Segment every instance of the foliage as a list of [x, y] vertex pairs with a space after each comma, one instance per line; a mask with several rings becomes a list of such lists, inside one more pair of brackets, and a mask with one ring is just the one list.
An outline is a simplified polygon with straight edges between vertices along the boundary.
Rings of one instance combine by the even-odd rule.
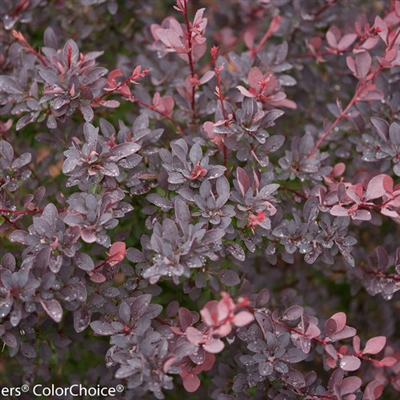
[[111, 386], [124, 385], [120, 398], [210, 398], [218, 400], [273, 399], [327, 399], [366, 400], [397, 398], [400, 390], [399, 296], [400, 282], [400, 165], [399, 78], [400, 56], [400, 1], [270, 0], [176, 2], [79, 0], [59, 2], [3, 0], [0, 9], [3, 27], [0, 50], [0, 237], [0, 337], [3, 344], [2, 364], [9, 365], [1, 384], [19, 386], [38, 382]]

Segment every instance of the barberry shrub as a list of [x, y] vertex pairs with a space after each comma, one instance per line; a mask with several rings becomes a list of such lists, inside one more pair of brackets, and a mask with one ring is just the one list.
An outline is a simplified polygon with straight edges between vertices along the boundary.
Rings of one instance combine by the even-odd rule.
[[397, 399], [400, 395], [399, 291], [400, 287], [400, 1], [324, 0], [107, 1], [101, 0], [49, 1], [7, 0], [1, 1], [0, 74], [0, 294], [1, 384], [8, 387], [22, 384], [108, 386], [124, 385], [117, 397], [127, 399], [305, 399], [356, 400]]

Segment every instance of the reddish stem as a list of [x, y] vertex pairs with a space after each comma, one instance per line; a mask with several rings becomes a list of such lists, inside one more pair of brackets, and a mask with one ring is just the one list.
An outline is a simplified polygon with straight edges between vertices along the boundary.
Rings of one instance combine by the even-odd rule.
[[309, 158], [312, 158], [320, 146], [321, 144], [332, 131], [338, 124], [341, 120], [348, 117], [348, 113], [351, 107], [357, 102], [359, 94], [364, 87], [364, 85], [360, 84], [355, 93], [353, 97], [347, 106], [330, 126], [323, 134], [319, 139], [317, 143], [314, 147], [309, 156]]
[[23, 43], [27, 50], [36, 56], [42, 64], [43, 66], [47, 67], [48, 65], [44, 57], [39, 53], [35, 50], [33, 48], [27, 41], [22, 34], [22, 33], [15, 30], [13, 30], [13, 36], [22, 43]]
[[254, 59], [256, 54], [257, 54], [268, 38], [279, 29], [280, 22], [282, 18], [278, 16], [274, 16], [274, 17], [267, 31], [257, 46], [252, 49], [251, 54], [251, 59]]
[[[182, 8], [182, 10], [184, 17], [187, 30], [186, 37], [187, 35], [188, 45], [188, 50], [189, 48], [188, 57], [191, 76], [194, 80], [195, 78], [194, 63], [192, 52], [192, 32], [190, 23], [188, 18], [187, 5], [187, 0], [184, 0], [184, 5]], [[192, 84], [191, 99], [191, 105], [193, 113], [193, 120], [196, 116], [195, 103], [195, 98], [196, 86]]]
[[386, 51], [386, 52], [390, 50], [391, 50], [394, 45], [400, 34], [400, 28], [398, 28], [397, 32], [394, 38], [387, 48]]
[[2, 215], [2, 219], [3, 217], [6, 221], [17, 229], [21, 229], [16, 222], [12, 222], [6, 215]]
[[187, 136], [187, 134], [183, 129], [167, 112], [163, 112], [158, 110], [152, 105], [150, 105], [140, 100], [133, 96], [129, 100], [136, 102], [141, 105], [153, 111], [154, 111], [167, 119], [175, 126], [182, 135]]
[[[138, 99], [131, 94], [128, 98], [130, 101], [139, 103], [141, 105], [161, 115], [170, 121], [174, 125], [175, 125], [179, 132], [183, 135], [187, 136], [187, 134], [179, 124], [171, 117], [169, 113], [160, 111], [156, 109], [153, 105], [150, 105]], [[121, 88], [131, 81], [132, 75], [127, 78], [116, 85], [115, 88], [110, 89], [94, 100], [98, 103], [102, 99], [109, 94], [114, 92], [118, 93]], [[144, 70], [143, 73], [147, 74], [149, 70]]]

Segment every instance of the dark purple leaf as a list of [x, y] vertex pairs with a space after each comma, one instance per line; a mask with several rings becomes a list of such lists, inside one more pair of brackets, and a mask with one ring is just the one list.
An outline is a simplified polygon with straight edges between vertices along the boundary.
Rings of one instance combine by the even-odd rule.
[[268, 302], [270, 298], [270, 294], [268, 289], [262, 289], [257, 296], [255, 305], [258, 308], [265, 306]]
[[54, 321], [58, 323], [61, 322], [63, 311], [61, 306], [59, 302], [55, 299], [50, 299], [46, 300], [41, 298], [39, 298], [39, 300], [43, 308], [46, 312]]
[[62, 82], [59, 80], [57, 75], [51, 70], [41, 70], [40, 69], [39, 74], [45, 81], [46, 82], [55, 87], [62, 86]]
[[389, 131], [389, 124], [384, 120], [380, 118], [376, 117], [371, 117], [371, 122], [377, 130], [378, 133], [382, 139], [386, 142], [388, 137]]
[[[267, 128], [275, 125], [274, 122], [277, 118], [281, 117], [284, 113], [284, 111], [275, 109], [276, 110], [272, 110], [268, 111], [262, 119], [261, 125], [263, 128]], [[294, 78], [290, 77], [288, 78], [292, 80], [292, 83]], [[280, 136], [284, 141], [284, 137], [280, 135], [277, 136]]]
[[304, 312], [304, 311], [303, 307], [296, 305], [290, 307], [283, 313], [282, 318], [284, 320], [293, 321], [301, 317], [301, 316]]
[[19, 83], [12, 77], [4, 75], [0, 75], [0, 93], [3, 92], [11, 94], [19, 95], [23, 95], [23, 91]]
[[332, 374], [329, 380], [328, 384], [328, 388], [332, 391], [333, 391], [335, 386], [340, 386], [343, 380], [344, 376], [344, 372], [342, 369], [338, 368]]
[[144, 262], [146, 259], [142, 252], [134, 248], [130, 248], [132, 247], [128, 248], [126, 254], [126, 258], [133, 263]]
[[26, 126], [27, 125], [37, 120], [39, 114], [37, 113], [30, 113], [25, 115], [19, 119], [16, 125], [16, 130], [20, 130]]
[[35, 358], [37, 355], [33, 345], [27, 342], [22, 342], [20, 348], [21, 354], [28, 358]]
[[168, 211], [174, 207], [174, 205], [170, 200], [163, 197], [157, 193], [152, 193], [148, 195], [147, 194], [146, 198], [149, 202], [159, 207], [164, 211]]
[[130, 320], [131, 316], [131, 311], [130, 307], [126, 302], [122, 302], [119, 307], [118, 314], [119, 318], [125, 325], [129, 325]]
[[95, 267], [94, 263], [92, 259], [88, 254], [80, 252], [77, 252], [74, 257], [74, 260], [77, 266], [81, 269], [85, 271], [92, 271]]
[[139, 296], [134, 299], [131, 305], [131, 315], [133, 320], [136, 321], [145, 313], [150, 303], [152, 296], [149, 294], [145, 294]]
[[306, 384], [304, 377], [302, 373], [294, 369], [289, 368], [289, 372], [288, 372], [282, 376], [283, 380], [287, 383], [298, 389], [303, 388]]
[[104, 175], [114, 177], [119, 175], [120, 173], [120, 171], [118, 167], [115, 163], [109, 162], [104, 162], [102, 165], [103, 169], [102, 171]]
[[175, 201], [175, 214], [178, 222], [181, 226], [189, 223], [191, 219], [191, 215], [188, 207], [185, 202], [178, 197], [177, 197]]
[[47, 204], [42, 213], [42, 214], [41, 218], [45, 220], [52, 226], [56, 226], [58, 219], [58, 213], [57, 209], [54, 204], [50, 203], [48, 204]]
[[202, 244], [207, 244], [216, 243], [218, 242], [225, 236], [226, 232], [225, 230], [221, 229], [213, 229], [205, 232], [202, 242]]
[[285, 354], [281, 357], [281, 360], [288, 362], [292, 364], [297, 363], [304, 360], [306, 357], [307, 359], [308, 354], [304, 353], [301, 349], [297, 348], [292, 348], [288, 350], [287, 350]]
[[238, 167], [236, 171], [236, 175], [237, 179], [240, 189], [243, 198], [250, 187], [250, 180], [247, 174], [242, 168]]
[[230, 243], [232, 244], [226, 244], [225, 247], [228, 252], [235, 258], [240, 261], [244, 261], [246, 256], [245, 257], [245, 253], [241, 246], [235, 243]]
[[9, 143], [4, 140], [1, 140], [0, 143], [0, 153], [6, 160], [10, 162], [13, 160], [14, 156], [14, 152], [13, 148]]
[[400, 146], [400, 127], [398, 123], [394, 122], [390, 125], [389, 132], [390, 141], [396, 146]]
[[102, 336], [109, 336], [115, 333], [115, 331], [112, 327], [110, 323], [99, 321], [94, 321], [90, 323], [90, 325], [93, 330], [95, 334]]
[[94, 117], [94, 113], [93, 109], [89, 106], [85, 105], [81, 105], [80, 110], [86, 122], [90, 122], [92, 121]]
[[229, 270], [223, 270], [219, 272], [220, 282], [225, 285], [228, 286], [235, 286], [239, 284], [240, 283], [240, 279], [238, 275], [235, 271]]
[[46, 246], [39, 250], [35, 257], [35, 264], [39, 269], [44, 271], [47, 267], [49, 264], [51, 254], [52, 250], [49, 246]]
[[140, 149], [140, 145], [136, 143], [132, 142], [127, 142], [115, 146], [110, 149], [108, 153], [108, 157], [107, 158], [111, 161], [116, 162], [123, 158], [125, 158], [133, 154], [139, 150]]
[[283, 144], [286, 138], [282, 135], [274, 135], [267, 138], [265, 143], [262, 147], [265, 152], [269, 153], [276, 152]]
[[11, 348], [13, 348], [17, 347], [18, 343], [18, 342], [15, 336], [12, 332], [5, 332], [1, 337], [1, 338], [6, 345]]
[[335, 320], [331, 319], [328, 319], [325, 324], [324, 330], [324, 334], [327, 336], [329, 336], [332, 334], [336, 333], [337, 329], [337, 325]]
[[5, 299], [1, 299], [0, 302], [0, 318], [5, 318], [11, 311], [11, 309], [13, 305], [13, 299], [11, 298], [7, 298]]
[[193, 316], [191, 312], [186, 308], [182, 307], [180, 307], [178, 311], [179, 320], [181, 329], [184, 331], [190, 326], [193, 324]]
[[167, 306], [165, 312], [165, 316], [166, 318], [170, 318], [176, 316], [178, 312], [179, 308], [179, 304], [178, 301], [174, 300], [175, 301], [171, 301]]
[[47, 27], [44, 32], [43, 38], [44, 44], [45, 46], [55, 50], [59, 49], [58, 48], [57, 37], [54, 32], [54, 31], [51, 27]]

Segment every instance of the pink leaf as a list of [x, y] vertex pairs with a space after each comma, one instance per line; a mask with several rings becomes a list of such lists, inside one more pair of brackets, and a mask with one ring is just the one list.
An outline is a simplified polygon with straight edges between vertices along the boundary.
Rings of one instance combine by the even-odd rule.
[[320, 329], [314, 324], [310, 324], [306, 330], [305, 334], [307, 338], [313, 338], [318, 337], [321, 333]]
[[207, 352], [215, 354], [220, 352], [222, 351], [224, 347], [224, 343], [219, 339], [213, 339], [209, 344], [203, 345], [204, 350], [208, 351]]
[[107, 259], [107, 263], [112, 266], [117, 264], [123, 261], [125, 257], [126, 251], [126, 244], [123, 242], [116, 242], [111, 245], [108, 258]]
[[216, 359], [214, 355], [210, 353], [207, 353], [206, 352], [204, 361], [202, 365], [202, 370], [204, 371], [208, 371], [212, 368], [214, 364]]
[[358, 370], [361, 365], [361, 363], [360, 359], [354, 356], [344, 356], [340, 361], [340, 368], [344, 370], [345, 371], [354, 371]]
[[343, 51], [347, 49], [350, 45], [351, 46], [356, 39], [357, 38], [357, 34], [353, 33], [355, 34], [347, 34], [342, 37], [339, 42], [337, 46], [337, 47], [339, 51]]
[[355, 328], [351, 327], [346, 325], [342, 330], [337, 332], [337, 333], [330, 335], [329, 337], [332, 341], [336, 341], [346, 339], [354, 336], [357, 332]]
[[183, 379], [183, 385], [187, 392], [192, 393], [196, 391], [200, 386], [200, 380], [196, 375], [192, 373], [188, 373]]
[[342, 312], [338, 312], [326, 321], [324, 333], [328, 335], [339, 332], [345, 327], [346, 321], [346, 314]]
[[341, 395], [344, 395], [348, 394], [353, 393], [359, 389], [361, 387], [362, 381], [359, 377], [354, 376], [350, 376], [343, 379], [341, 386]]
[[82, 240], [86, 242], [87, 243], [93, 243], [95, 242], [97, 238], [95, 234], [90, 230], [86, 228], [83, 228], [81, 232], [81, 236]]
[[334, 167], [332, 173], [333, 176], [336, 177], [340, 176], [345, 172], [346, 166], [344, 163], [336, 163]]
[[248, 75], [248, 82], [249, 86], [253, 88], [257, 88], [259, 85], [259, 84], [263, 79], [263, 75], [261, 71], [256, 67], [252, 67]]
[[367, 210], [357, 210], [355, 214], [352, 216], [354, 220], [359, 220], [366, 221], [371, 220], [372, 217], [370, 212]]
[[234, 316], [233, 321], [234, 325], [238, 327], [243, 327], [245, 326], [254, 320], [254, 317], [250, 312], [246, 311], [242, 311], [240, 312]]
[[104, 107], [109, 108], [118, 108], [120, 106], [120, 102], [116, 100], [102, 100], [98, 103]]
[[240, 93], [246, 97], [254, 98], [255, 96], [251, 93], [245, 88], [242, 86], [240, 85], [235, 87], [240, 91]]
[[343, 207], [339, 205], [334, 205], [330, 210], [330, 214], [334, 216], [348, 216], [348, 210]]
[[328, 367], [332, 369], [335, 368], [336, 368], [336, 360], [331, 357], [327, 357], [325, 361]]
[[96, 272], [91, 272], [91, 270], [88, 274], [90, 278], [91, 281], [97, 283], [102, 283], [106, 281], [106, 277], [100, 273]]
[[200, 84], [203, 84], [207, 82], [213, 78], [215, 74], [215, 72], [213, 71], [208, 71], [201, 77], [200, 82]]
[[376, 199], [381, 197], [388, 192], [391, 193], [393, 192], [393, 179], [389, 176], [385, 174], [381, 174], [372, 178], [368, 184], [366, 192], [366, 199], [371, 200]]
[[356, 75], [360, 78], [364, 79], [367, 75], [371, 66], [372, 59], [369, 53], [365, 51], [366, 52], [359, 53], [356, 55], [355, 60]]
[[378, 34], [385, 43], [386, 44], [388, 44], [388, 39], [387, 41], [388, 35], [388, 27], [386, 23], [380, 16], [376, 16], [375, 19], [373, 28], [377, 28], [379, 29], [379, 33]]
[[333, 345], [329, 344], [325, 346], [325, 351], [336, 361], [338, 357], [337, 352]]
[[217, 313], [218, 301], [214, 300], [212, 300], [207, 303], [206, 304], [200, 312], [202, 319], [205, 324], [210, 327], [214, 326], [217, 321]]
[[123, 76], [122, 72], [118, 69], [114, 69], [116, 70], [111, 71], [108, 76], [108, 81], [110, 81], [115, 80], [115, 78]]
[[386, 357], [381, 360], [373, 360], [373, 362], [376, 366], [383, 367], [390, 367], [396, 364], [397, 363], [397, 359], [389, 356], [390, 357]]
[[169, 355], [171, 356], [168, 356], [164, 359], [162, 364], [164, 372], [167, 373], [169, 369], [173, 364], [176, 360], [178, 358], [174, 355]]
[[354, 59], [350, 56], [349, 56], [347, 58], [346, 56], [346, 61], [348, 68], [354, 73], [352, 74], [356, 74], [356, 70], [355, 63]]
[[368, 340], [365, 347], [363, 351], [364, 355], [365, 353], [372, 354], [377, 354], [385, 347], [386, 341], [386, 337], [384, 336], [378, 336]]
[[[383, 100], [384, 98], [384, 94], [379, 90], [367, 88], [367, 90], [363, 90], [362, 93], [360, 93], [359, 101], [364, 101], [379, 100]], [[370, 85], [373, 86], [375, 85]]]
[[331, 26], [327, 32], [326, 35], [326, 39], [330, 47], [334, 48], [332, 49], [337, 49], [338, 46], [338, 42], [341, 36], [341, 32], [340, 29], [335, 26]]
[[372, 380], [366, 387], [364, 391], [364, 395], [362, 399], [363, 400], [375, 400], [379, 399], [383, 391], [384, 387], [382, 383], [377, 380]]
[[360, 351], [360, 337], [358, 336], [354, 336], [353, 339], [353, 346], [355, 353], [359, 353]]
[[190, 326], [186, 329], [186, 336], [189, 342], [195, 345], [199, 345], [203, 340], [203, 333], [202, 333], [195, 328]]

